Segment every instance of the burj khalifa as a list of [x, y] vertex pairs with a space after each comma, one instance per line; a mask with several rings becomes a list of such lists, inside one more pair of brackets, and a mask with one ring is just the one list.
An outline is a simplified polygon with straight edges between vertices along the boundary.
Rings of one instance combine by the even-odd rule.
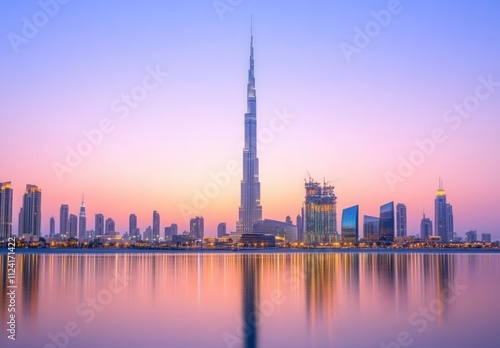
[[243, 152], [243, 177], [241, 183], [241, 204], [239, 210], [239, 219], [236, 226], [238, 234], [252, 233], [253, 229], [253, 224], [258, 221], [262, 220], [262, 207], [260, 203], [260, 193], [259, 168], [257, 154], [257, 140], [256, 127], [257, 123], [256, 116], [256, 98], [254, 68], [253, 34], [251, 28], [250, 57], [250, 65], [248, 73], [247, 96], [247, 111], [244, 117], [244, 138], [245, 140]]

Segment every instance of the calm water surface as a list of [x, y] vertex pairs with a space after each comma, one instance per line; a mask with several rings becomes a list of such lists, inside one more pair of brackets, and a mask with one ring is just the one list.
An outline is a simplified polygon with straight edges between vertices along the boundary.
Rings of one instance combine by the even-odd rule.
[[486, 253], [294, 253], [62, 253], [54, 254], [42, 252], [35, 254], [17, 254], [16, 290], [17, 338], [15, 342], [8, 340], [6, 328], [9, 300], [7, 294], [6, 254], [0, 255], [1, 277], [0, 311], [2, 320], [1, 347], [311, 347], [500, 347], [500, 254]]

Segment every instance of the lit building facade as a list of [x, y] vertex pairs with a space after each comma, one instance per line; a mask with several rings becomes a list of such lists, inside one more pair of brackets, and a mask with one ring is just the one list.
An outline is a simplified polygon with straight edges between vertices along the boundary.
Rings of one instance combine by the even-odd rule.
[[436, 194], [435, 203], [435, 235], [441, 237], [441, 241], [447, 242], [452, 241], [453, 235], [449, 236], [447, 210], [446, 193], [442, 186], [442, 182], [440, 179], [439, 183], [439, 187]]
[[111, 218], [107, 218], [105, 224], [105, 234], [108, 235], [114, 235], [115, 231], [115, 223], [113, 219]]
[[304, 241], [309, 244], [324, 243], [338, 241], [336, 210], [336, 197], [334, 193], [334, 187], [326, 184], [322, 186], [311, 178], [305, 184], [306, 194], [304, 206]]
[[49, 236], [52, 237], [55, 235], [55, 220], [53, 216], [50, 219], [50, 229]]
[[359, 206], [357, 205], [344, 209], [342, 212], [341, 227], [342, 243], [350, 243], [354, 244], [358, 242], [359, 236]]
[[11, 186], [11, 182], [7, 182], [3, 183], [0, 183], [0, 239], [9, 239], [12, 235], [12, 220], [13, 198], [13, 191]]

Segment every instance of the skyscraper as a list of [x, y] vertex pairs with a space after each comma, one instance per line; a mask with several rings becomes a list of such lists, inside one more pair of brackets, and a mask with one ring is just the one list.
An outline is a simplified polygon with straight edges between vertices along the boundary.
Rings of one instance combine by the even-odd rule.
[[424, 240], [433, 235], [432, 228], [432, 223], [430, 219], [428, 217], [427, 219], [424, 212], [421, 222], [420, 229], [420, 239]]
[[447, 235], [448, 241], [453, 241], [454, 231], [454, 222], [452, 205], [448, 203], [446, 205], [446, 217], [447, 231]]
[[226, 223], [219, 223], [217, 229], [217, 237], [220, 238], [226, 235]]
[[303, 225], [303, 207], [302, 209], [302, 215], [297, 215], [296, 219], [296, 223], [298, 236], [298, 241], [301, 242], [303, 241], [304, 226]]
[[394, 210], [394, 202], [390, 202], [380, 207], [379, 233], [379, 241], [387, 243], [392, 243], [394, 240], [395, 231]]
[[79, 222], [78, 220], [79, 228], [79, 232], [78, 237], [79, 239], [83, 239], [87, 238], [86, 229], [86, 216], [85, 207], [84, 198], [82, 195], [82, 200], [79, 215]]
[[359, 207], [358, 205], [350, 207], [343, 210], [342, 215], [341, 229], [342, 241], [344, 243], [357, 243], [359, 236]]
[[374, 243], [378, 242], [379, 238], [379, 232], [380, 218], [376, 217], [368, 216], [365, 215], [363, 219], [363, 235], [365, 240], [369, 243]]
[[202, 240], [204, 236], [204, 218], [202, 217], [195, 217], [190, 220], [190, 234], [196, 238], [197, 239]]
[[66, 204], [62, 204], [60, 208], [60, 233], [61, 237], [67, 237], [68, 229], [69, 210], [69, 206]]
[[256, 130], [257, 126], [256, 111], [256, 92], [255, 87], [254, 64], [253, 33], [251, 33], [250, 52], [250, 65], [248, 73], [247, 96], [247, 110], [244, 117], [244, 136], [245, 140], [243, 152], [243, 177], [241, 183], [241, 204], [239, 210], [239, 219], [236, 225], [237, 233], [241, 234], [248, 233], [252, 233], [253, 226], [255, 222], [262, 220], [262, 207], [260, 203], [260, 193], [259, 170], [257, 154], [257, 139]]
[[22, 225], [21, 234], [30, 234], [36, 236], [40, 236], [41, 226], [41, 190], [38, 186], [27, 184], [25, 192], [23, 197], [22, 220]]
[[406, 207], [403, 203], [398, 203], [396, 207], [396, 234], [398, 237], [402, 237], [407, 236], [407, 214]]
[[338, 240], [338, 235], [336, 225], [336, 197], [334, 193], [334, 187], [325, 183], [322, 186], [311, 178], [305, 184], [306, 194], [304, 206], [304, 241], [311, 244], [318, 243], [324, 243]]
[[451, 241], [452, 235], [450, 239], [448, 235], [447, 216], [447, 212], [446, 193], [443, 187], [441, 179], [439, 181], [439, 188], [438, 188], [435, 200], [435, 235], [441, 237], [441, 241], [446, 242]]
[[113, 235], [115, 231], [115, 223], [113, 219], [111, 218], [107, 218], [105, 224], [105, 234], [108, 235]]
[[12, 235], [12, 218], [13, 196], [13, 191], [11, 187], [11, 182], [7, 182], [3, 183], [0, 183], [0, 239], [9, 239]]
[[105, 231], [104, 216], [103, 214], [96, 214], [95, 217], [95, 236], [100, 236], [104, 235]]
[[69, 238], [76, 238], [77, 236], [77, 231], [78, 217], [74, 214], [70, 214], [68, 224], [68, 232]]
[[159, 241], [160, 235], [160, 217], [159, 213], [155, 210], [153, 213], [153, 235], [152, 237], [154, 241]]
[[49, 236], [52, 237], [55, 235], [55, 220], [53, 216], [51, 216], [50, 221], [50, 229]]
[[130, 214], [129, 219], [129, 234], [132, 240], [133, 239], [140, 239], [138, 234], [137, 223], [137, 216], [134, 214]]
[[174, 236], [178, 234], [178, 228], [177, 224], [173, 223], [170, 227], [165, 227], [165, 240], [172, 240], [172, 236]]

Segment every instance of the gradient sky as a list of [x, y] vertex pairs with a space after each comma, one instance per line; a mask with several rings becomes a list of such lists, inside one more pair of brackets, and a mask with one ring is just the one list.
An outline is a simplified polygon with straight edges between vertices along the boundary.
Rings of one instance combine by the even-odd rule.
[[[500, 82], [499, 1], [400, 1], [400, 10], [348, 63], [341, 50], [341, 43], [353, 45], [356, 28], [363, 30], [373, 18], [371, 11], [387, 10], [388, 1], [286, 1], [243, 0], [220, 17], [211, 1], [113, 1], [99, 2], [69, 1], [15, 52], [10, 32], [22, 36], [23, 18], [43, 20], [39, 2], [7, 0], [1, 2], [0, 21], [0, 113], [2, 129], [0, 137], [0, 182], [12, 180], [14, 191], [14, 232], [25, 184], [38, 184], [43, 190], [42, 234], [48, 233], [49, 217], [54, 214], [58, 231], [60, 204], [69, 204], [71, 213], [78, 214], [82, 192], [87, 204], [87, 226], [93, 227], [95, 212], [114, 218], [121, 233], [128, 229], [128, 215], [136, 212], [141, 232], [152, 223], [152, 210], [159, 210], [162, 228], [176, 221], [181, 232], [189, 226], [179, 207], [193, 205], [194, 194], [214, 182], [209, 173], [223, 171], [231, 161], [241, 162], [249, 47], [249, 21], [253, 12], [258, 125], [262, 131], [275, 121], [275, 109], [295, 115], [281, 132], [274, 132], [272, 140], [259, 147], [261, 191], [264, 218], [279, 219], [299, 214], [304, 197], [304, 181], [309, 172], [318, 181], [328, 180], [336, 186], [339, 228], [342, 209], [359, 203], [361, 215], [378, 215], [380, 205], [392, 200], [408, 205], [409, 234], [418, 234], [423, 208], [434, 221], [434, 199], [439, 177], [443, 178], [448, 200], [454, 206], [455, 230], [460, 235], [471, 229], [492, 233], [494, 238], [500, 238], [499, 210], [500, 86], [455, 129], [442, 118], [444, 113], [473, 94], [481, 76]], [[239, 203], [241, 172], [202, 208], [196, 211], [205, 218], [205, 235], [214, 235], [218, 222], [227, 222], [229, 231], [234, 231]], [[82, 131], [97, 128], [104, 117], [112, 120], [115, 129], [60, 181], [52, 168], [55, 161], [64, 164], [68, 146], [75, 149], [84, 138]], [[447, 138], [407, 177], [392, 190], [385, 177], [387, 171], [398, 175], [399, 161], [418, 149], [415, 140], [429, 138], [435, 128], [441, 128]], [[170, 73], [123, 121], [111, 108], [116, 99], [141, 84], [149, 66]]]

